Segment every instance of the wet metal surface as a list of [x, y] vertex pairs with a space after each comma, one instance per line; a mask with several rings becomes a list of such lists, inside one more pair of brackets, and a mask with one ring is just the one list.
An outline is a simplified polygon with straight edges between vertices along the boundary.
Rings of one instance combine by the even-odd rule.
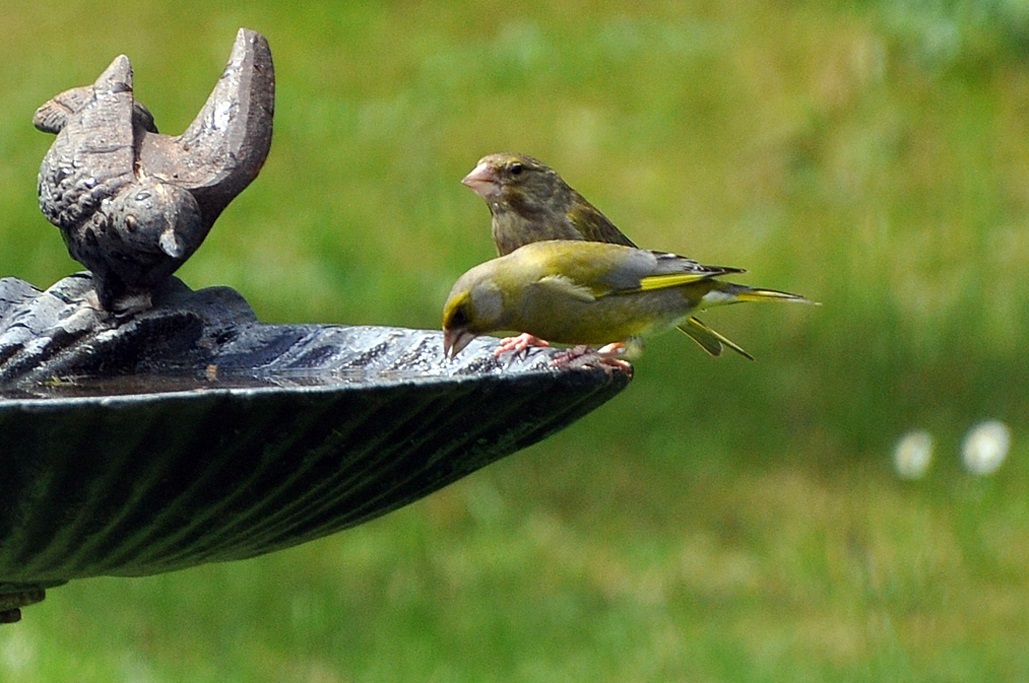
[[398, 328], [261, 324], [237, 293], [223, 287], [193, 292], [173, 278], [160, 292], [152, 309], [122, 322], [83, 303], [91, 285], [87, 273], [63, 279], [44, 293], [12, 278], [0, 280], [0, 555], [0, 613], [4, 594], [19, 605], [45, 588], [71, 579], [101, 575], [148, 575], [214, 561], [240, 559], [305, 542], [385, 514], [551, 434], [607, 401], [629, 383], [627, 374], [587, 368], [551, 369], [552, 349], [535, 349], [527, 357], [494, 359], [495, 338], [478, 338], [455, 362], [444, 359], [441, 332]]

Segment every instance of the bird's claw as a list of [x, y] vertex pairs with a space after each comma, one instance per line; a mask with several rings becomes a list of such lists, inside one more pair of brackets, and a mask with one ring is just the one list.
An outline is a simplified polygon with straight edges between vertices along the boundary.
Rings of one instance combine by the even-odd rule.
[[495, 358], [505, 353], [511, 352], [516, 355], [525, 352], [532, 347], [548, 347], [550, 343], [527, 333], [523, 333], [518, 336], [503, 338], [494, 353]]
[[619, 357], [625, 353], [625, 343], [613, 343], [597, 349], [584, 345], [577, 346], [554, 356], [550, 365], [555, 368], [599, 368], [610, 374], [617, 371], [632, 374], [633, 368], [629, 362]]
[[626, 355], [628, 351], [628, 345], [624, 342], [613, 342], [605, 345], [599, 349], [598, 349], [596, 353], [602, 356], [618, 359]]

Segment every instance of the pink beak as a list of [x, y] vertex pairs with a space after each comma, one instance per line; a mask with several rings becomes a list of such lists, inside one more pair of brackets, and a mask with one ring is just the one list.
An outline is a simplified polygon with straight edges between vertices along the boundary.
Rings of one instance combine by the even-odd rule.
[[467, 175], [463, 178], [461, 182], [481, 196], [485, 198], [492, 196], [498, 193], [500, 189], [499, 185], [496, 181], [496, 174], [493, 168], [485, 162], [481, 162]]
[[463, 328], [455, 328], [444, 331], [444, 355], [449, 359], [453, 360], [477, 335]]

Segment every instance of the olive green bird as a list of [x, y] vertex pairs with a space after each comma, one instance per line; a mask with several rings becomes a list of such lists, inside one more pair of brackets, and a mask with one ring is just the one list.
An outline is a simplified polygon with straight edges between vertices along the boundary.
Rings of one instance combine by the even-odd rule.
[[527, 155], [499, 153], [485, 156], [462, 181], [486, 201], [492, 216], [492, 235], [499, 255], [503, 256], [528, 243], [547, 240], [587, 240], [636, 247], [634, 243], [615, 226], [609, 219], [562, 179], [558, 173], [537, 159]]
[[[585, 240], [633, 247], [637, 246], [600, 211], [564, 181], [558, 173], [539, 160], [524, 154], [497, 153], [483, 157], [461, 182], [485, 199], [492, 216], [492, 235], [499, 255], [503, 256], [526, 244], [547, 240]], [[735, 343], [708, 327], [695, 317], [689, 316], [677, 327], [713, 356], [720, 356], [723, 345], [752, 360], [752, 356]]]
[[563, 344], [591, 346], [633, 344], [640, 338], [680, 324], [696, 311], [715, 306], [751, 301], [778, 301], [814, 303], [803, 297], [778, 290], [761, 289], [719, 280], [720, 276], [743, 272], [736, 268], [703, 265], [687, 257], [600, 242], [557, 240], [530, 243], [506, 255], [478, 265], [461, 276], [453, 287], [443, 310], [444, 352], [452, 359], [476, 336], [506, 330], [518, 331]]

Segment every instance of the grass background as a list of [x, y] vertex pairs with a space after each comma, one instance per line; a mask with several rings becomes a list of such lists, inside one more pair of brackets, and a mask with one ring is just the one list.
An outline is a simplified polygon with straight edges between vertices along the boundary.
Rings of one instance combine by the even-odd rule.
[[[631, 2], [419, 3], [169, 3], [41, 2], [5, 10], [0, 29], [0, 271], [45, 286], [78, 268], [36, 207], [35, 173], [51, 138], [31, 129], [32, 110], [62, 89], [92, 82], [119, 52], [132, 57], [138, 98], [152, 109], [163, 132], [183, 131], [214, 85], [239, 25], [261, 30], [272, 44], [278, 81], [274, 142], [262, 175], [221, 217], [202, 249], [178, 274], [193, 287], [228, 284], [245, 295], [263, 320], [438, 327], [441, 304], [459, 273], [492, 255], [486, 207], [457, 181], [487, 152], [524, 150], [548, 161], [640, 244], [749, 269], [749, 283], [798, 291], [825, 303], [820, 309], [754, 306], [720, 310], [705, 319], [759, 357], [710, 359], [677, 334], [652, 340], [626, 392], [567, 430], [401, 511], [336, 536], [261, 558], [139, 579], [93, 579], [55, 589], [17, 625], [0, 628], [0, 678], [6, 681], [393, 681], [964, 681], [1029, 679], [1029, 495], [1029, 368], [1023, 347], [1029, 327], [1029, 10], [1023, 0], [832, 2]], [[988, 416], [1004, 419], [1014, 430], [1010, 460], [992, 477], [978, 479], [962, 471], [956, 452], [965, 429]], [[915, 427], [935, 435], [937, 459], [927, 478], [898, 481], [889, 461], [896, 438]]]

